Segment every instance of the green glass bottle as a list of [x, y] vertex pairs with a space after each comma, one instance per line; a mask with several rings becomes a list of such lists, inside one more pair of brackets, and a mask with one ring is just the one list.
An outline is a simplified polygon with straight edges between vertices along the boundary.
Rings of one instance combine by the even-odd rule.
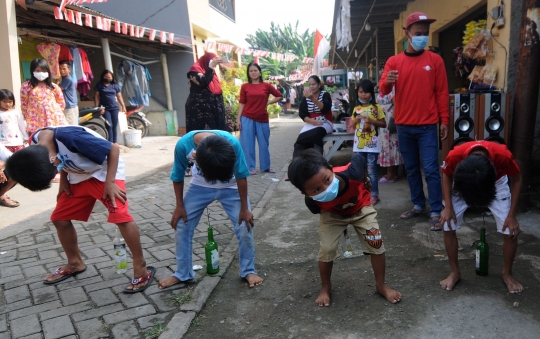
[[481, 228], [480, 239], [477, 245], [476, 250], [476, 274], [482, 276], [488, 275], [489, 250], [489, 247], [486, 241], [485, 236], [485, 228]]
[[212, 227], [208, 227], [208, 241], [205, 245], [205, 253], [207, 268], [207, 274], [217, 274], [219, 271], [219, 261], [218, 244], [214, 240], [213, 235], [213, 231]]

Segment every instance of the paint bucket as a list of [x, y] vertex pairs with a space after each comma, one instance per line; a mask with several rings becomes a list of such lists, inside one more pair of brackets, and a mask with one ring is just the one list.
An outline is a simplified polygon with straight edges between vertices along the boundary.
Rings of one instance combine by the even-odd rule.
[[141, 148], [142, 146], [142, 131], [133, 129], [129, 129], [124, 132], [125, 138], [126, 146], [132, 148]]

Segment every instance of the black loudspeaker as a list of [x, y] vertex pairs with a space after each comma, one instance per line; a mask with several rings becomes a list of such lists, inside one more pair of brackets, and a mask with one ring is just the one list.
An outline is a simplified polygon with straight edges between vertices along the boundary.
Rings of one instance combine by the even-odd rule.
[[508, 140], [509, 129], [510, 95], [506, 93], [487, 93], [480, 95], [480, 106], [478, 118], [478, 139], [496, 142], [503, 144], [507, 144]]
[[445, 158], [449, 151], [458, 145], [475, 139], [477, 133], [478, 107], [478, 96], [473, 93], [468, 93], [464, 94], [450, 94], [450, 101], [448, 135], [447, 139], [443, 141], [442, 148], [442, 157]]

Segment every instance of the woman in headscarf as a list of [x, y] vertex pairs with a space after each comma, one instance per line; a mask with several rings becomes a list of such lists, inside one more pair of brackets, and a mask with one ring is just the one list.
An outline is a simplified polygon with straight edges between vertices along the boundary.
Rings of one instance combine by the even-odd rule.
[[218, 78], [215, 72], [215, 67], [223, 61], [213, 53], [207, 52], [198, 61], [194, 63], [187, 74], [188, 81], [190, 86], [190, 92], [185, 106], [186, 112], [186, 132], [197, 130], [211, 129], [216, 130], [226, 130], [225, 117], [225, 112], [221, 86]]

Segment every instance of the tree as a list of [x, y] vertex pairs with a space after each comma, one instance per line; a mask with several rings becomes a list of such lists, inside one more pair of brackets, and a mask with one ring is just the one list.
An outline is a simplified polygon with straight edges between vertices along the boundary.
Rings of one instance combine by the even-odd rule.
[[[301, 64], [304, 57], [313, 57], [315, 32], [306, 31], [302, 33], [298, 32], [298, 20], [294, 27], [289, 23], [282, 27], [271, 22], [270, 31], [257, 30], [254, 35], [249, 34], [246, 40], [252, 49], [255, 49], [284, 54], [289, 53], [300, 57], [292, 62], [277, 61], [270, 58], [260, 58], [260, 65], [262, 69], [270, 72], [269, 75], [287, 75]], [[246, 61], [250, 61], [252, 57], [246, 56]]]

